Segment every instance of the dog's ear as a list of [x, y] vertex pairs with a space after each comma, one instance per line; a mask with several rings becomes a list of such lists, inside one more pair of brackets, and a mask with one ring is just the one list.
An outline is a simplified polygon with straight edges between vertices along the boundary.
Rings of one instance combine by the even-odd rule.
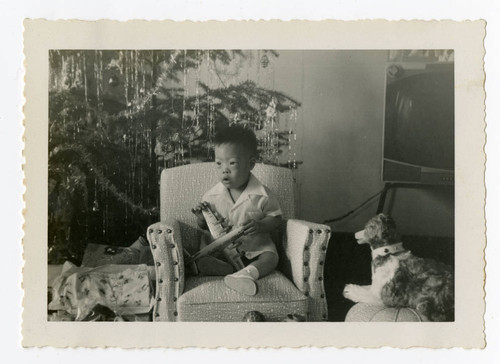
[[364, 234], [365, 238], [372, 248], [373, 249], [377, 248], [381, 246], [394, 244], [399, 242], [399, 235], [397, 234], [395, 221], [388, 215], [382, 214], [377, 215], [368, 221], [365, 227]]
[[386, 225], [391, 228], [396, 229], [396, 224], [394, 220], [391, 216], [382, 214], [382, 216], [381, 218]]
[[392, 228], [396, 229], [396, 224], [393, 218], [389, 215], [383, 214], [385, 213], [379, 213], [375, 218], [381, 221], [380, 222], [380, 223], [389, 227]]
[[381, 237], [385, 240], [392, 244], [397, 243], [400, 241], [400, 237], [396, 229], [396, 224], [393, 218], [387, 215], [382, 215], [380, 217], [382, 229], [381, 233]]

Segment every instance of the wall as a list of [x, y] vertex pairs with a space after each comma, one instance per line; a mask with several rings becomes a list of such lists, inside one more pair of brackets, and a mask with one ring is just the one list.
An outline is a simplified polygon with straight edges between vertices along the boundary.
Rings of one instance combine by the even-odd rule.
[[[300, 100], [303, 104], [299, 111], [299, 159], [304, 161], [297, 172], [299, 182], [300, 218], [318, 222], [342, 215], [357, 206], [382, 189], [381, 172], [385, 70], [388, 51], [280, 51], [280, 56], [274, 63], [274, 87]], [[402, 233], [436, 236], [454, 236], [454, 206], [453, 191], [437, 191], [400, 189], [389, 193], [385, 209], [393, 215]], [[335, 231], [358, 231], [364, 224], [376, 211], [378, 199], [374, 199], [358, 212], [341, 221], [331, 224]]]

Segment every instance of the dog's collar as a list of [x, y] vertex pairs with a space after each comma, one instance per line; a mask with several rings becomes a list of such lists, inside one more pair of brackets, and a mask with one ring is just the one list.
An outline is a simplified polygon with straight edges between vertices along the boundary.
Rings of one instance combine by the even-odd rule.
[[396, 243], [398, 244], [388, 245], [390, 246], [385, 246], [372, 250], [372, 259], [373, 259], [380, 256], [385, 256], [391, 254], [393, 254], [405, 251], [405, 250], [402, 243]]

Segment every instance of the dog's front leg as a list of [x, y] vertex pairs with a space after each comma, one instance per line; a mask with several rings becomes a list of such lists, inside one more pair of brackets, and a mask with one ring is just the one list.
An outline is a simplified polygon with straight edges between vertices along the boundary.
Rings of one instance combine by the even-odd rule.
[[359, 302], [371, 304], [383, 304], [380, 297], [375, 290], [373, 286], [369, 285], [370, 286], [363, 286], [351, 284], [347, 284], [344, 288], [343, 292], [343, 296], [348, 299], [352, 301], [357, 303]]
[[362, 286], [350, 284], [346, 285], [344, 289], [343, 296], [355, 302], [359, 302], [376, 305], [383, 305], [381, 294], [383, 288], [394, 276], [394, 274], [398, 266], [398, 259], [390, 259], [385, 264], [375, 269], [372, 276], [372, 285], [368, 286]]

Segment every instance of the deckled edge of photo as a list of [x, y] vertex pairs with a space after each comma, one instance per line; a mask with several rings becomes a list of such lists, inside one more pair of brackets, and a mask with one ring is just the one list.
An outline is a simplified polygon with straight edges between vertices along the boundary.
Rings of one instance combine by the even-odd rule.
[[[485, 161], [485, 132], [484, 51], [485, 22], [481, 20], [460, 22], [450, 21], [265, 21], [188, 22], [158, 21], [63, 21], [25, 20], [24, 43], [25, 60], [24, 151], [25, 195], [23, 254], [25, 261], [23, 269], [24, 307], [22, 319], [23, 346], [86, 347], [120, 347], [124, 348], [165, 347], [243, 348], [250, 347], [376, 347], [483, 348], [485, 344], [484, 328], [485, 232], [485, 187], [484, 183]], [[455, 49], [456, 164], [455, 211], [456, 321], [452, 323], [344, 323], [330, 322], [308, 323], [245, 323], [245, 333], [241, 335], [242, 323], [213, 323], [47, 322], [46, 286], [47, 266], [47, 172], [48, 150], [47, 144], [48, 92], [48, 49], [170, 49], [175, 48], [310, 49]], [[170, 34], [161, 38], [157, 34]], [[204, 38], [197, 37], [202, 31]]]

